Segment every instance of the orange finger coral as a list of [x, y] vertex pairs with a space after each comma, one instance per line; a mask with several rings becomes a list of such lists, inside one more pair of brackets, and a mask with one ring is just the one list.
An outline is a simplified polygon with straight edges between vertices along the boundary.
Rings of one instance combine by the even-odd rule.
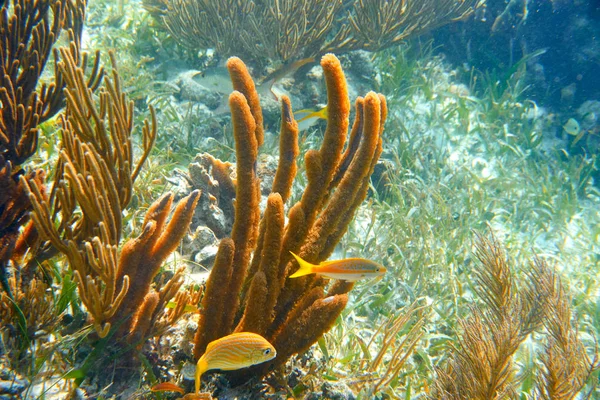
[[229, 97], [236, 143], [237, 169], [235, 220], [231, 238], [221, 241], [215, 264], [207, 282], [195, 344], [195, 355], [198, 359], [211, 341], [235, 332], [249, 331], [260, 334], [275, 346], [278, 356], [268, 363], [250, 368], [251, 373], [264, 374], [272, 364], [282, 364], [293, 354], [305, 350], [327, 331], [346, 305], [351, 284], [336, 284], [326, 293], [326, 279], [315, 277], [287, 278], [298, 268], [289, 251], [312, 263], [317, 263], [328, 258], [345, 232], [355, 212], [366, 196], [370, 177], [382, 150], [381, 137], [386, 116], [386, 104], [383, 96], [372, 92], [357, 100], [357, 115], [348, 144], [346, 138], [349, 125], [350, 106], [346, 82], [340, 63], [334, 55], [326, 54], [321, 61], [327, 85], [329, 114], [323, 142], [319, 150], [310, 150], [304, 155], [308, 182], [300, 201], [289, 208], [285, 225], [285, 203], [289, 198], [296, 171], [298, 129], [287, 97], [283, 96], [281, 108], [280, 159], [272, 189], [262, 219], [258, 206], [260, 193], [256, 169], [258, 148], [262, 140], [262, 117], [254, 85], [243, 63], [237, 58], [229, 59], [228, 66], [236, 91]]

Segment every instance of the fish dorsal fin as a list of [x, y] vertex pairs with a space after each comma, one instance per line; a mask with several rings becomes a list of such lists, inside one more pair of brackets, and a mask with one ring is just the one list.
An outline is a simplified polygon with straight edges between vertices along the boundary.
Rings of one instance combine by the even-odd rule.
[[320, 262], [318, 266], [321, 267], [329, 266], [333, 264], [339, 263], [342, 260], [331, 260], [327, 261]]
[[321, 262], [318, 266], [321, 267], [330, 266], [334, 264], [338, 264], [342, 262], [345, 264], [348, 264], [352, 262], [361, 263], [365, 263], [365, 260], [364, 260], [360, 258], [352, 257], [354, 258], [350, 258], [342, 259], [325, 261]]
[[213, 349], [219, 343], [220, 343], [222, 338], [219, 338], [209, 343], [206, 348], [205, 353], [207, 353]]

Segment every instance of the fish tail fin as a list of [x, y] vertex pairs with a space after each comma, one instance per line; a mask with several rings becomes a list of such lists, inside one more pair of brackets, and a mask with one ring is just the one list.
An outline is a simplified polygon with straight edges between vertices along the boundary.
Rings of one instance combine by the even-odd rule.
[[198, 361], [197, 364], [195, 374], [195, 394], [199, 394], [200, 392], [201, 378], [202, 374], [208, 370], [208, 364], [203, 355]]
[[295, 273], [289, 276], [289, 278], [294, 278], [303, 276], [308, 275], [314, 273], [314, 272], [313, 268], [317, 266], [308, 262], [302, 259], [302, 258], [290, 251], [290, 252], [294, 257], [298, 263], [300, 267]]

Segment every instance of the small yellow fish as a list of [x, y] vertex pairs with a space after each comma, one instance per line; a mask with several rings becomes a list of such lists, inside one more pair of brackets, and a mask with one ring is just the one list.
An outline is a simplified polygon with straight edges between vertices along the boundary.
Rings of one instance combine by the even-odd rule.
[[382, 277], [387, 271], [385, 267], [373, 261], [360, 258], [351, 258], [340, 260], [325, 261], [317, 265], [311, 264], [292, 252], [291, 253], [300, 265], [300, 269], [289, 277], [294, 278], [315, 273], [331, 279], [339, 279], [353, 282], [365, 278]]
[[199, 395], [201, 377], [204, 372], [214, 369], [227, 370], [235, 370], [244, 368], [271, 360], [276, 357], [276, 350], [267, 340], [258, 334], [247, 332], [237, 332], [213, 341], [209, 343], [204, 354], [200, 358], [197, 363], [195, 375], [195, 393]]
[[[199, 311], [199, 308], [196, 306], [192, 304], [186, 304], [184, 308], [184, 312], [190, 312], [194, 313]], [[173, 309], [177, 307], [178, 303], [174, 301], [170, 301], [166, 304], [166, 308], [171, 309]]]
[[327, 105], [319, 110], [305, 109], [300, 110], [296, 111], [296, 114], [308, 114], [303, 117], [297, 120], [298, 123], [300, 123], [307, 120], [312, 118], [319, 119], [325, 119], [325, 121], [328, 117], [328, 112]]

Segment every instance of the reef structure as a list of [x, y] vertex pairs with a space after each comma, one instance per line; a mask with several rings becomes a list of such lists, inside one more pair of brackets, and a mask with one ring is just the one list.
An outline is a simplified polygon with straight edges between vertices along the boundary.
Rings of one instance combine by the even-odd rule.
[[231, 237], [222, 240], [202, 299], [199, 324], [195, 339], [195, 359], [199, 358], [211, 341], [235, 332], [252, 332], [260, 334], [272, 343], [277, 351], [277, 357], [269, 362], [251, 368], [243, 373], [262, 376], [274, 365], [281, 365], [292, 355], [306, 350], [328, 330], [345, 307], [353, 283], [338, 281], [328, 286], [328, 280], [315, 276], [287, 279], [298, 267], [289, 251], [296, 253], [309, 262], [317, 263], [329, 257], [347, 229], [356, 210], [367, 195], [371, 175], [382, 150], [382, 134], [387, 112], [385, 97], [372, 91], [356, 100], [356, 116], [348, 138], [350, 106], [346, 82], [339, 60], [332, 54], [326, 54], [321, 61], [327, 88], [329, 114], [322, 144], [319, 150], [308, 150], [304, 156], [307, 183], [300, 200], [288, 209], [286, 225], [284, 206], [290, 197], [297, 170], [296, 160], [299, 153], [297, 124], [294, 120], [289, 97], [282, 96], [279, 161], [275, 177], [262, 219], [259, 211], [260, 189], [256, 171], [258, 150], [263, 141], [262, 113], [254, 83], [240, 58], [230, 58], [227, 64], [235, 91], [229, 97], [236, 146], [237, 170], [234, 223]]

